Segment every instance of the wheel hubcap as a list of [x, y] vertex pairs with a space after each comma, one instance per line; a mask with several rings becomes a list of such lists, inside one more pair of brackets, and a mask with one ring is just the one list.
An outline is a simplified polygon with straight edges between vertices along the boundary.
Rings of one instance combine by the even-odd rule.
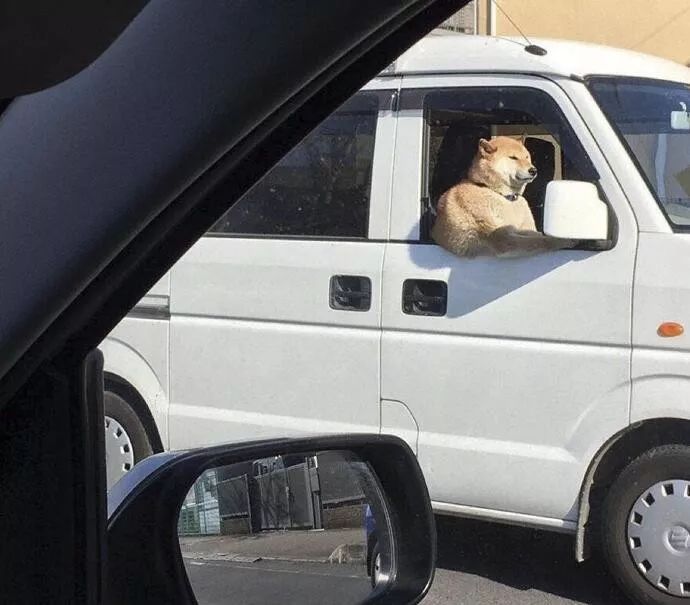
[[134, 466], [134, 454], [131, 440], [124, 427], [116, 420], [107, 416], [105, 418], [105, 441], [107, 486], [108, 490], [125, 474]]
[[678, 597], [690, 598], [690, 480], [667, 480], [656, 484], [641, 494], [631, 509], [627, 527], [627, 537], [630, 553], [638, 569], [645, 579], [660, 590]]
[[373, 571], [374, 581], [374, 585], [377, 586], [381, 579], [381, 555], [379, 553], [375, 558]]

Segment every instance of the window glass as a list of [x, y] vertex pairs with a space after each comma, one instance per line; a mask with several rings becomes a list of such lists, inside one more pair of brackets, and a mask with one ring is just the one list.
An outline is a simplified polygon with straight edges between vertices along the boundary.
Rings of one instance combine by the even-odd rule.
[[209, 231], [214, 234], [240, 234], [277, 236], [345, 237], [366, 238], [367, 234], [375, 137], [381, 92], [359, 92], [322, 123], [271, 170], [228, 211]]
[[658, 81], [626, 78], [594, 78], [589, 81], [590, 90], [622, 138], [632, 156], [669, 219], [675, 225], [690, 229], [690, 120], [688, 112], [690, 105], [690, 87], [684, 84]]
[[[561, 179], [599, 181], [597, 173], [559, 108], [549, 95], [537, 89], [522, 87], [473, 88], [469, 87], [431, 91], [405, 91], [409, 98], [403, 98], [403, 108], [423, 106], [427, 134], [426, 159], [424, 169], [426, 197], [429, 205], [434, 205], [442, 194], [464, 178], [477, 151], [479, 139], [500, 136], [523, 138], [538, 172], [537, 178], [526, 187], [524, 195], [531, 207], [537, 227], [541, 231], [543, 220], [543, 208], [546, 186], [549, 181]], [[422, 239], [428, 241], [428, 219], [423, 216]]]

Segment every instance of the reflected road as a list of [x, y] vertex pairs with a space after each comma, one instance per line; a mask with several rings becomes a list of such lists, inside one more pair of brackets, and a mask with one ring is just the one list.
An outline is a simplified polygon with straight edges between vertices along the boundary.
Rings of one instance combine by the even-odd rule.
[[233, 602], [245, 605], [288, 604], [321, 605], [327, 604], [340, 605], [351, 605], [361, 602], [370, 592], [370, 581], [361, 565], [342, 565], [311, 562], [264, 560], [248, 563], [226, 561], [185, 559], [185, 565], [199, 605], [228, 605]]

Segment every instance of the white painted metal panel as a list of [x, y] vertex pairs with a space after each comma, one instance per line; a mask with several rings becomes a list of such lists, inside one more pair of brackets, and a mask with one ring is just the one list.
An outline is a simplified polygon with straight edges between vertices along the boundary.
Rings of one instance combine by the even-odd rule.
[[[171, 447], [178, 448], [261, 437], [317, 432], [379, 431], [380, 275], [384, 243], [224, 238], [203, 238], [174, 268], [171, 303], [171, 392], [170, 425]], [[364, 275], [372, 281], [372, 307], [366, 312], [333, 310], [329, 305], [329, 282], [332, 274]]]

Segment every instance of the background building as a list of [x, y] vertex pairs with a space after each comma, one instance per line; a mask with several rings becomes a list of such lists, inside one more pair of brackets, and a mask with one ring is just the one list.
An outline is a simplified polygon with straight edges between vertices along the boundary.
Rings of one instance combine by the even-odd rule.
[[520, 36], [516, 26], [528, 36], [556, 38], [592, 42], [634, 50], [660, 56], [686, 64], [690, 63], [690, 43], [687, 36], [690, 31], [690, 0], [473, 0], [441, 27], [459, 32], [511, 36]]

